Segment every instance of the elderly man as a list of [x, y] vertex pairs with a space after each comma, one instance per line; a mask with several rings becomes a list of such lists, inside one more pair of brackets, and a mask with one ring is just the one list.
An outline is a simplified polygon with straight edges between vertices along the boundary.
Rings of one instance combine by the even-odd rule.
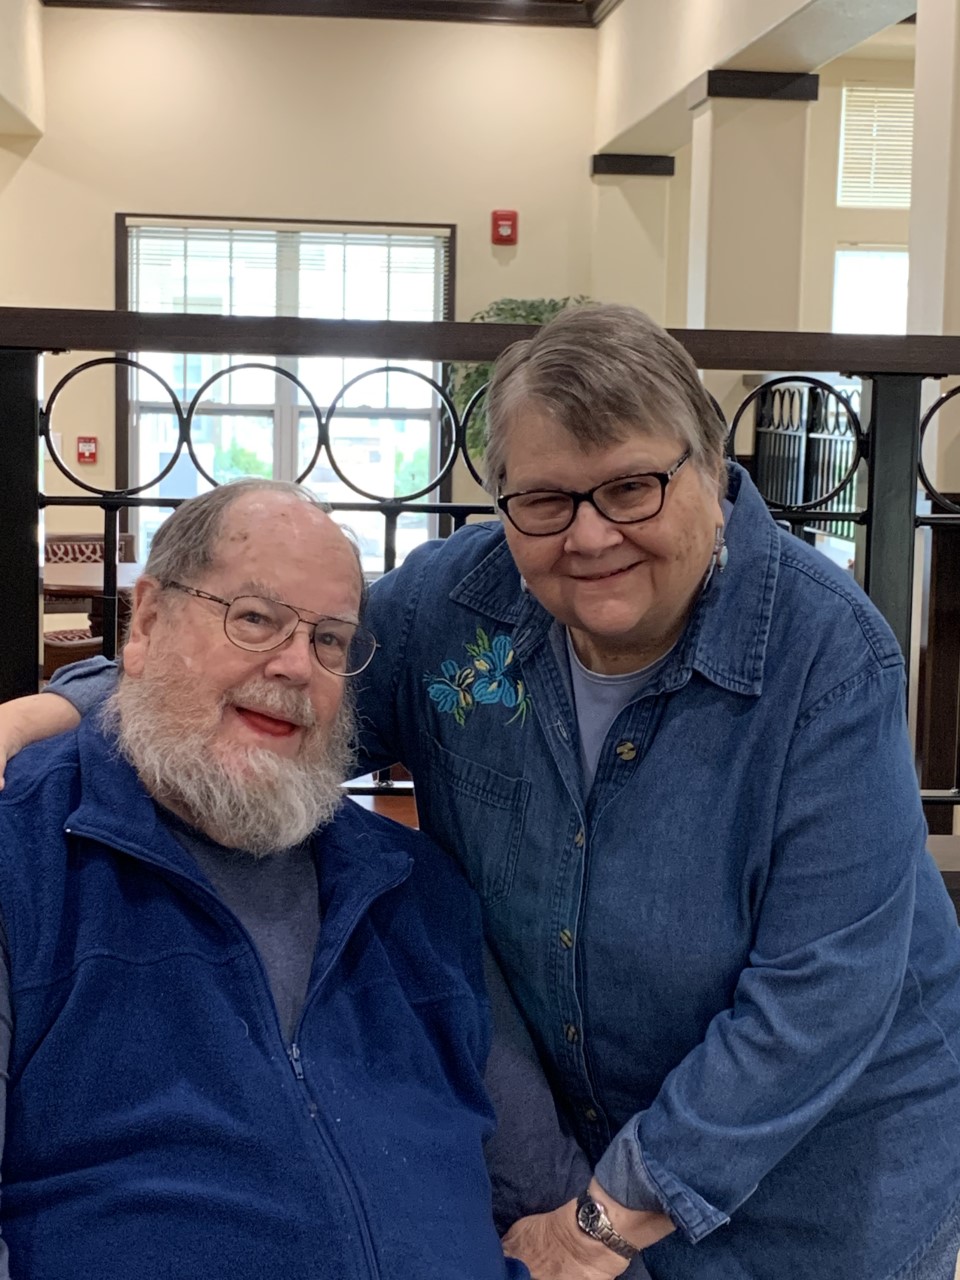
[[363, 582], [355, 550], [323, 510], [291, 485], [242, 481], [185, 503], [159, 532], [137, 588], [121, 681], [104, 718], [25, 752], [10, 766], [0, 805], [0, 905], [5, 931], [12, 1031], [0, 1059], [9, 1057], [1, 1225], [13, 1275], [31, 1280], [258, 1280], [278, 1274], [335, 1280], [481, 1280], [528, 1275], [521, 1263], [505, 1261], [494, 1226], [482, 1145], [493, 1124], [482, 1078], [488, 1038], [477, 905], [455, 867], [426, 838], [340, 801], [354, 734], [347, 679], [372, 659], [376, 641], [359, 625]]

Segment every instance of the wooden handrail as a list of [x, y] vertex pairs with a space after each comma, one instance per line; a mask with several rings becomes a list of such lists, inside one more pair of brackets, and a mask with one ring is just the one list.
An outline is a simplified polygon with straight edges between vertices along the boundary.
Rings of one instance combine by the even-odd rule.
[[[328, 356], [455, 361], [489, 361], [511, 343], [535, 333], [534, 325], [455, 322], [348, 321], [293, 318], [0, 307], [0, 348], [40, 351], [122, 352], [135, 351], [242, 354], [252, 356]], [[940, 377], [960, 372], [960, 336], [839, 335], [807, 332], [671, 329], [700, 368], [773, 372], [830, 371], [862, 375], [907, 374]]]

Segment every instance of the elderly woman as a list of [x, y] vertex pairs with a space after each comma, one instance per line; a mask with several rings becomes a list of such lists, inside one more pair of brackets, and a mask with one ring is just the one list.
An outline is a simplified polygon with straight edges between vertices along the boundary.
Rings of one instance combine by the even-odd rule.
[[[723, 429], [684, 350], [638, 311], [605, 305], [568, 312], [499, 359], [489, 394], [488, 480], [502, 518], [422, 548], [372, 588], [368, 620], [383, 646], [360, 691], [365, 768], [401, 759], [414, 773], [422, 825], [460, 860], [484, 904], [488, 936], [535, 1039], [562, 1111], [595, 1169], [578, 1199], [516, 1223], [503, 1242], [539, 1279], [591, 1280], [621, 1274], [639, 1249], [654, 1280], [951, 1280], [960, 1238], [960, 930], [930, 856], [905, 722], [903, 661], [887, 624], [848, 577], [774, 522], [745, 471], [724, 459]], [[80, 680], [60, 688], [83, 702]]]

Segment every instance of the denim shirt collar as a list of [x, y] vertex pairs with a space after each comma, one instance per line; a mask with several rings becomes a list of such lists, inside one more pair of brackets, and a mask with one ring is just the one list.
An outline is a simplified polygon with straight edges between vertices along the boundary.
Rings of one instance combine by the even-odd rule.
[[[755, 485], [741, 465], [729, 461], [727, 498], [733, 506], [724, 531], [729, 554], [727, 568], [713, 573], [695, 606], [682, 638], [650, 687], [649, 693], [669, 692], [687, 683], [693, 671], [731, 692], [757, 697], [762, 692], [765, 660], [780, 561], [779, 531]], [[516, 657], [521, 662], [542, 646], [554, 623], [553, 618], [524, 587], [502, 534], [496, 546], [451, 590], [450, 600], [512, 628]]]

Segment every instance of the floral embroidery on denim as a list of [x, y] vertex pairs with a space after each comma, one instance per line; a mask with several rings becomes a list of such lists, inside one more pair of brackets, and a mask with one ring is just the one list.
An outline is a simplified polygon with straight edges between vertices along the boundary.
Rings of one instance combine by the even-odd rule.
[[463, 667], [450, 658], [442, 662], [440, 678], [424, 677], [429, 681], [428, 694], [442, 712], [451, 714], [461, 728], [465, 723], [467, 714], [478, 706], [500, 704], [516, 712], [505, 723], [524, 722], [530, 703], [523, 681], [512, 669], [515, 659], [512, 640], [507, 634], [499, 634], [490, 639], [482, 628], [478, 627], [475, 642], [464, 646], [472, 661]]

